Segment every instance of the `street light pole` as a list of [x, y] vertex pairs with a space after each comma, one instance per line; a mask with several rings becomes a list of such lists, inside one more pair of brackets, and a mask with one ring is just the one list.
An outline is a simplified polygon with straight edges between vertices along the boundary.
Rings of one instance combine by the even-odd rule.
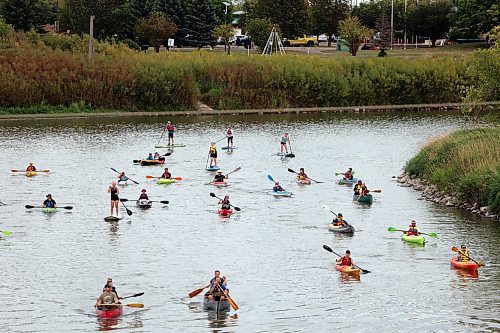
[[394, 22], [394, 0], [391, 0], [391, 31], [390, 35], [391, 39], [391, 51], [393, 48], [393, 40]]
[[404, 45], [404, 49], [406, 49], [407, 43], [407, 0], [405, 0], [404, 15]]

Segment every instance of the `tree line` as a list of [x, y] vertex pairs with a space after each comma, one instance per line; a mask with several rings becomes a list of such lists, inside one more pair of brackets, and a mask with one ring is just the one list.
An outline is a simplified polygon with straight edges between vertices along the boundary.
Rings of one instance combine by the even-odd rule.
[[231, 22], [231, 10], [241, 10], [245, 13], [239, 23], [243, 30], [248, 32], [257, 45], [264, 43], [272, 26], [276, 26], [283, 36], [290, 37], [305, 34], [336, 36], [342, 33], [342, 21], [345, 29], [364, 28], [363, 32], [378, 32], [381, 45], [391, 44], [391, 38], [403, 38], [406, 31], [408, 36], [418, 36], [430, 38], [433, 43], [440, 38], [474, 38], [489, 31], [500, 24], [500, 6], [496, 0], [394, 0], [394, 30], [389, 24], [392, 0], [372, 0], [354, 5], [352, 0], [247, 0], [241, 4], [229, 6], [227, 14], [224, 0], [0, 0], [0, 13], [4, 21], [18, 30], [40, 29], [42, 25], [58, 21], [60, 30], [82, 35], [89, 32], [89, 17], [95, 14], [94, 35], [101, 40], [112, 38], [123, 41], [136, 48], [143, 44], [149, 44], [157, 48], [169, 38], [173, 38], [178, 46], [202, 47], [208, 45], [215, 45], [218, 33], [228, 36], [227, 29], [220, 29], [221, 25]]

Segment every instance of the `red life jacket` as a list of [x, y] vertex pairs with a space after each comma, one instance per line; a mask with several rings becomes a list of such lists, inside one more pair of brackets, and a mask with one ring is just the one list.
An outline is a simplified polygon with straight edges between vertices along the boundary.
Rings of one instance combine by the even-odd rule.
[[346, 266], [352, 266], [352, 261], [350, 257], [348, 258], [345, 256], [342, 257], [341, 265]]
[[27, 171], [36, 171], [36, 168], [33, 166], [28, 166], [26, 170]]

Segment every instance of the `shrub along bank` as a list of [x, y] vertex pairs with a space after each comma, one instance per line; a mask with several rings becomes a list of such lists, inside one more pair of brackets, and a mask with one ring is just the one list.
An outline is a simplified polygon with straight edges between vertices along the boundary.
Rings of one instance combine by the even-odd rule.
[[215, 109], [279, 108], [286, 107], [314, 107], [435, 103], [460, 102], [469, 87], [475, 84], [465, 70], [470, 60], [467, 56], [454, 58], [432, 58], [406, 59], [400, 58], [346, 59], [342, 60], [302, 55], [291, 55], [270, 57], [237, 55], [227, 56], [219, 53], [201, 52], [171, 52], [159, 54], [146, 54], [131, 50], [120, 44], [96, 43], [97, 52], [92, 62], [88, 61], [86, 53], [86, 41], [77, 37], [46, 36], [38, 37], [32, 34], [23, 37], [20, 41], [0, 50], [0, 107], [5, 112], [46, 112], [51, 110], [72, 112], [78, 109], [82, 112], [97, 109], [124, 110], [178, 110], [193, 109], [198, 99]]
[[410, 177], [416, 177], [436, 186], [436, 192], [445, 192], [452, 195], [460, 201], [458, 204], [473, 211], [480, 212], [481, 208], [487, 206], [491, 214], [500, 214], [500, 127], [466, 130], [460, 130], [427, 144], [418, 154], [407, 163], [405, 170]]

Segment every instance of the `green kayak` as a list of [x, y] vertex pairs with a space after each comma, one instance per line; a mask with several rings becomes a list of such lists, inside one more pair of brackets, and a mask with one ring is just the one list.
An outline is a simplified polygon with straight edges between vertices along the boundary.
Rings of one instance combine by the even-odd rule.
[[424, 245], [425, 243], [425, 239], [423, 236], [419, 235], [417, 236], [413, 235], [409, 236], [405, 234], [403, 234], [401, 238], [405, 241], [411, 243], [419, 244]]
[[40, 209], [43, 211], [41, 212], [48, 213], [53, 213], [58, 211], [58, 209], [56, 208], [52, 208], [47, 207]]
[[174, 179], [170, 179], [160, 178], [157, 180], [157, 184], [171, 184], [176, 182], [176, 180]]
[[359, 202], [361, 203], [365, 203], [372, 204], [373, 200], [373, 196], [370, 194], [364, 196], [356, 195], [357, 194], [353, 195], [353, 201]]

